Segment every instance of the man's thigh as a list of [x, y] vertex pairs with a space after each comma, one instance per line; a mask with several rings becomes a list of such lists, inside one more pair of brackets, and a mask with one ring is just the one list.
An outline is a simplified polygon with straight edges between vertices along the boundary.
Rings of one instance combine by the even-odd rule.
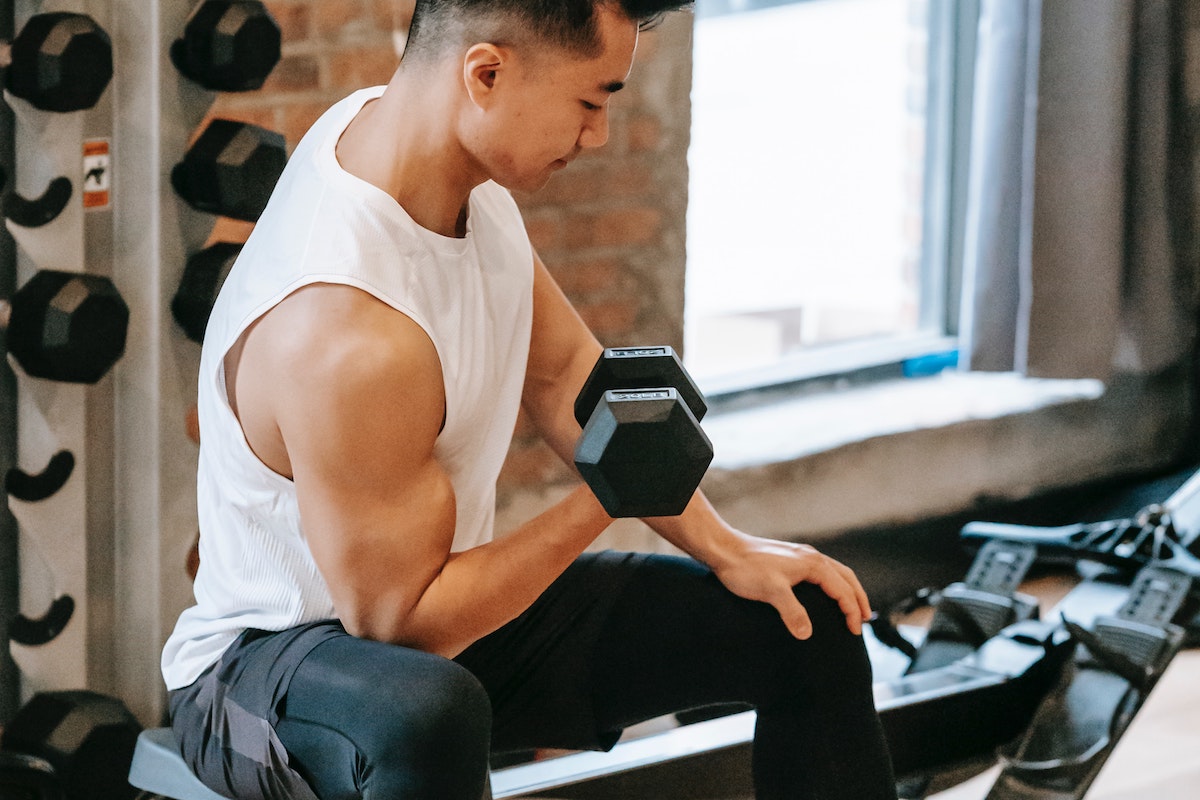
[[495, 751], [543, 746], [604, 750], [617, 740], [623, 728], [650, 718], [709, 705], [732, 703], [753, 705], [804, 702], [804, 696], [827, 692], [832, 683], [839, 688], [870, 687], [869, 667], [860, 637], [852, 636], [836, 603], [815, 586], [802, 585], [795, 589], [814, 621], [814, 636], [803, 642], [793, 639], [772, 606], [732, 595], [704, 565], [687, 557], [638, 554], [585, 554], [521, 617], [470, 648], [457, 660], [477, 675], [493, 700]]

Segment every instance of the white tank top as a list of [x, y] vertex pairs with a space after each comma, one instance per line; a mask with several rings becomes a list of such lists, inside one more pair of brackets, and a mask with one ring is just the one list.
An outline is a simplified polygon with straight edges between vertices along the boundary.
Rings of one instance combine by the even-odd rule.
[[381, 94], [382, 86], [355, 93], [329, 110], [300, 142], [262, 215], [224, 285], [208, 323], [200, 367], [198, 401], [202, 439], [197, 472], [201, 562], [194, 588], [196, 604], [183, 612], [163, 651], [162, 671], [169, 690], [189, 685], [247, 628], [280, 630], [338, 614], [306, 542], [293, 483], [265, 466], [251, 450], [226, 398], [224, 356], [252, 322], [301, 286], [317, 282], [345, 284], [363, 289], [411, 318], [427, 332], [439, 355], [445, 384], [446, 420], [433, 454], [447, 472], [456, 496], [455, 552], [465, 550], [492, 539], [496, 481], [510, 443], [521, 399], [532, 320], [533, 253], [518, 210], [508, 191], [490, 182], [471, 192], [465, 238], [447, 238], [418, 226], [390, 195], [342, 170], [334, 155], [338, 138], [365, 103]]

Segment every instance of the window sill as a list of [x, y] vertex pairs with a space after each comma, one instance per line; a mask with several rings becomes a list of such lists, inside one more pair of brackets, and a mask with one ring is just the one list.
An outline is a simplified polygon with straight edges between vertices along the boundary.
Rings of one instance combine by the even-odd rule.
[[1013, 374], [948, 372], [934, 377], [889, 382], [785, 400], [751, 409], [710, 413], [704, 423], [717, 455], [702, 487], [726, 520], [741, 529], [778, 538], [816, 540], [848, 530], [911, 522], [970, 510], [985, 500], [1017, 500], [1055, 489], [1162, 468], [1180, 456], [1191, 414], [1191, 394], [1181, 376], [1116, 375], [1109, 381], [1028, 379]]
[[1051, 380], [1026, 378], [1012, 373], [964, 373], [948, 371], [937, 376], [887, 381], [850, 389], [782, 400], [746, 409], [717, 411], [705, 418], [704, 427], [715, 447], [714, 468], [734, 470], [786, 462], [878, 437], [941, 428], [974, 420], [993, 420], [1063, 404], [1094, 400], [1104, 395], [1104, 385], [1098, 380]]

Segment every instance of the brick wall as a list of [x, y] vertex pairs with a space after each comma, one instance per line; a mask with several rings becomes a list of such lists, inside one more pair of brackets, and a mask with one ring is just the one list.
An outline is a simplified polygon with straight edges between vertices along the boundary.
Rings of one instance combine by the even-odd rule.
[[[669, 343], [679, 348], [682, 338], [683, 284], [691, 48], [691, 16], [679, 13], [656, 30], [643, 34], [629, 86], [612, 100], [610, 142], [601, 150], [584, 155], [539, 193], [519, 198], [533, 243], [588, 324], [605, 345]], [[388, 81], [397, 64], [394, 28], [405, 24], [411, 0], [268, 0], [267, 4], [284, 33], [283, 58], [261, 91], [219, 96], [210, 115], [247, 121], [282, 132], [292, 148], [310, 125], [329, 106], [355, 89]], [[510, 493], [570, 481], [570, 473], [536, 438], [522, 420], [501, 483], [501, 502]], [[250, 226], [221, 220], [213, 238], [233, 240], [246, 237]]]

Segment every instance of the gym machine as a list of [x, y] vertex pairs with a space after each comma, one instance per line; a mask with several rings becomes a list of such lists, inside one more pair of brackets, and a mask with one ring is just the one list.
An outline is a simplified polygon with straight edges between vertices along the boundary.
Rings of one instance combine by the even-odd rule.
[[[963, 543], [980, 548], [965, 580], [917, 599], [935, 606], [928, 631], [894, 627], [885, 617], [873, 620], [869, 642], [876, 665], [896, 663], [881, 648], [903, 649], [907, 663], [875, 684], [875, 698], [901, 782], [901, 797], [914, 799], [972, 776], [999, 759], [1003, 766], [987, 800], [1077, 800], [1083, 796], [1185, 639], [1195, 640], [1200, 632], [1200, 561], [1195, 551], [1200, 545], [1200, 477], [1199, 473], [1161, 504], [1150, 505], [1131, 518], [1054, 528], [972, 523], [962, 530]], [[749, 759], [754, 726], [754, 712], [745, 711], [622, 742], [607, 753], [576, 753], [495, 770], [492, 775], [493, 797], [541, 796], [567, 798], [618, 796], [697, 797], [695, 786], [704, 785], [710, 798], [751, 794]], [[1015, 590], [1028, 568], [1044, 553], [1049, 564], [1069, 558], [1104, 564], [1110, 571], [1090, 575], [1041, 619], [1035, 600]], [[691, 786], [689, 794], [670, 794], [677, 785]]]

